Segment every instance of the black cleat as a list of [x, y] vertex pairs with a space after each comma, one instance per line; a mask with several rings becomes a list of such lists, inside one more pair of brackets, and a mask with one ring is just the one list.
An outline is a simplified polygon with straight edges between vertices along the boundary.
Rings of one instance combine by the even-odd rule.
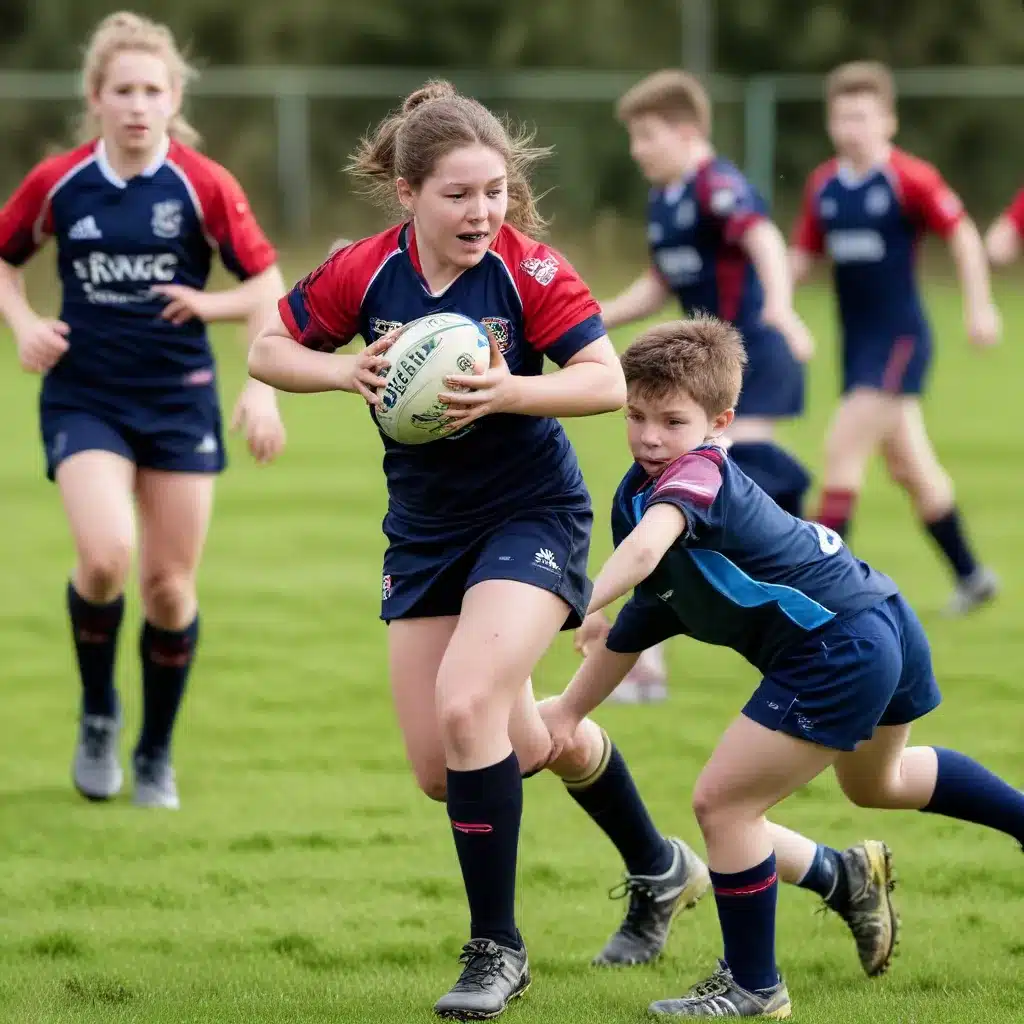
[[628, 966], [650, 962], [660, 955], [666, 943], [673, 918], [682, 910], [694, 907], [710, 886], [710, 876], [707, 868], [694, 851], [678, 838], [669, 838], [668, 842], [673, 849], [673, 862], [665, 874], [658, 876], [627, 875], [623, 883], [611, 891], [612, 898], [629, 897], [629, 903], [624, 921], [592, 963], [599, 966]]
[[841, 853], [841, 869], [846, 873], [849, 895], [845, 907], [833, 908], [846, 923], [854, 937], [861, 965], [867, 977], [876, 977], [885, 973], [890, 967], [898, 941], [900, 921], [891, 899], [891, 892], [895, 886], [891, 853], [885, 842], [868, 840], [849, 848]]
[[489, 939], [473, 939], [463, 947], [460, 960], [464, 965], [460, 978], [452, 989], [435, 1004], [434, 1012], [442, 1018], [460, 1020], [487, 1020], [500, 1016], [512, 1000], [521, 997], [529, 987], [531, 980], [526, 947], [516, 950], [501, 946]]

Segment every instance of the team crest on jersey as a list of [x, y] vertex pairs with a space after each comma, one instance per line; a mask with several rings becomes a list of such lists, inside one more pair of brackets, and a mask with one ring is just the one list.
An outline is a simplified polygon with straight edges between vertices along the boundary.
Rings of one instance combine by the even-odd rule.
[[152, 230], [157, 237], [165, 239], [178, 238], [181, 232], [183, 215], [183, 203], [178, 200], [165, 200], [153, 204], [151, 224]]
[[737, 193], [733, 188], [726, 186], [715, 189], [710, 196], [709, 207], [716, 216], [724, 217], [732, 213], [736, 208], [738, 201]]
[[687, 198], [680, 201], [676, 209], [674, 220], [677, 227], [684, 230], [690, 228], [695, 223], [696, 217], [696, 205], [692, 199]]
[[551, 283], [557, 273], [559, 265], [556, 259], [549, 255], [544, 258], [530, 257], [521, 261], [520, 268], [529, 276], [534, 278], [540, 285], [545, 286]]
[[867, 213], [873, 216], [882, 216], [889, 211], [890, 203], [890, 198], [888, 190], [883, 186], [877, 185], [870, 188], [865, 195], [865, 209]]
[[386, 320], [378, 317], [370, 317], [370, 328], [375, 340], [390, 332], [403, 326], [403, 322]]
[[480, 321], [490, 332], [494, 337], [500, 352], [505, 355], [511, 345], [512, 339], [512, 324], [508, 319], [497, 317], [484, 317]]

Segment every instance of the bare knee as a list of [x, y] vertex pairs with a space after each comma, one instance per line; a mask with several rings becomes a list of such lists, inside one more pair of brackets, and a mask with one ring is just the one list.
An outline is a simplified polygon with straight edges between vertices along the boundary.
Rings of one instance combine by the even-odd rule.
[[111, 539], [80, 552], [75, 575], [75, 587], [86, 600], [96, 603], [105, 603], [111, 601], [123, 591], [131, 561], [131, 545], [127, 540]]
[[862, 808], [885, 809], [899, 806], [895, 794], [897, 788], [891, 780], [883, 776], [850, 776], [837, 771], [837, 777], [844, 795], [856, 806]]
[[[488, 735], [501, 726], [492, 694], [483, 685], [458, 691], [445, 693], [438, 701], [438, 721], [445, 750], [461, 756], [478, 746], [482, 737]], [[507, 708], [504, 728], [507, 736]]]
[[180, 570], [160, 567], [145, 571], [140, 582], [142, 600], [147, 619], [154, 625], [166, 629], [182, 629], [194, 618], [196, 602], [194, 580], [191, 574]]
[[736, 817], [736, 811], [716, 788], [698, 779], [692, 798], [692, 809], [703, 836], [712, 836], [728, 823], [732, 823]]
[[440, 773], [435, 766], [414, 766], [414, 773], [417, 784], [422, 792], [430, 799], [436, 802], [445, 803], [447, 798], [446, 785], [446, 778], [443, 764]]

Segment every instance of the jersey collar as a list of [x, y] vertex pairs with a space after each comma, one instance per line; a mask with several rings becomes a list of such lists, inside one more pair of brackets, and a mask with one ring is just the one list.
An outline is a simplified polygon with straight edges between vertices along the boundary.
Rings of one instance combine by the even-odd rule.
[[[112, 167], [107, 156], [104, 139], [100, 138], [96, 144], [95, 157], [99, 170], [110, 184], [122, 189], [126, 187], [127, 183]], [[155, 175], [166, 162], [170, 146], [170, 139], [166, 134], [163, 140], [150, 164], [141, 172], [140, 176], [149, 178]]]
[[882, 158], [861, 174], [857, 174], [849, 162], [840, 158], [836, 163], [836, 177], [842, 185], [848, 188], [857, 188], [879, 173], [884, 173], [892, 158], [893, 148], [888, 145]]
[[717, 158], [717, 154], [712, 152], [687, 173], [683, 175], [662, 189], [662, 195], [668, 204], [673, 205], [679, 201], [687, 188], [703, 171], [714, 163]]

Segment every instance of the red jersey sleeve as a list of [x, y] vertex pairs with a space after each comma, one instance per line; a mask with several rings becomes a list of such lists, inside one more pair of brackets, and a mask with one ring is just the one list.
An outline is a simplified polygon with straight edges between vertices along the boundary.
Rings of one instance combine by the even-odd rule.
[[333, 252], [324, 263], [296, 284], [294, 288], [279, 301], [279, 312], [283, 322], [294, 339], [308, 348], [331, 352], [348, 343], [360, 330], [363, 299], [372, 280], [385, 261], [397, 251], [397, 229], [392, 230], [348, 245]]
[[791, 236], [791, 245], [813, 255], [822, 255], [825, 250], [825, 239], [818, 209], [818, 203], [820, 192], [832, 173], [832, 164], [827, 164], [815, 170], [808, 178], [804, 189], [801, 208]]
[[944, 238], [948, 238], [965, 213], [960, 197], [950, 188], [936, 168], [931, 164], [895, 150], [892, 159], [892, 166], [897, 176], [906, 214], [927, 229]]
[[505, 261], [522, 303], [525, 339], [535, 350], [543, 352], [559, 365], [563, 365], [579, 351], [606, 334], [599, 305], [573, 267], [561, 253], [546, 245], [528, 238], [509, 228], [503, 228], [506, 235], [495, 248], [497, 253]]
[[704, 447], [685, 454], [672, 463], [660, 476], [647, 503], [647, 507], [657, 503], [671, 504], [683, 513], [686, 523], [682, 537], [683, 541], [693, 539], [703, 526], [707, 526], [716, 515], [711, 511], [722, 487], [724, 455], [718, 447]]
[[1008, 208], [1005, 211], [1004, 215], [1013, 225], [1019, 235], [1024, 237], [1024, 187], [1017, 192]]
[[261, 273], [276, 263], [278, 255], [256, 220], [241, 185], [225, 168], [206, 157], [179, 144], [174, 144], [168, 159], [178, 170], [195, 198], [208, 240], [217, 250], [226, 269], [243, 282]]
[[30, 172], [0, 211], [0, 258], [14, 266], [21, 266], [35, 253], [47, 236], [53, 234], [53, 221], [50, 200], [56, 185], [62, 176], [62, 170], [57, 158], [40, 163]]

